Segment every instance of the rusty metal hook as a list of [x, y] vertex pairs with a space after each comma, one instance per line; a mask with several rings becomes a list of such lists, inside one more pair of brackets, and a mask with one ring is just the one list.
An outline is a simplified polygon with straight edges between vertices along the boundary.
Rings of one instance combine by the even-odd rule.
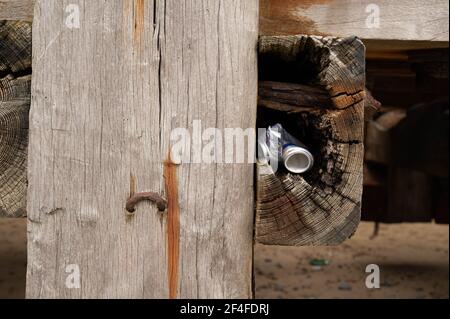
[[131, 196], [127, 201], [126, 206], [126, 210], [130, 213], [134, 213], [136, 209], [135, 208], [136, 205], [140, 202], [146, 200], [156, 203], [157, 207], [160, 212], [164, 212], [166, 210], [167, 206], [167, 201], [158, 194], [153, 192], [145, 192], [141, 193], [138, 193]]

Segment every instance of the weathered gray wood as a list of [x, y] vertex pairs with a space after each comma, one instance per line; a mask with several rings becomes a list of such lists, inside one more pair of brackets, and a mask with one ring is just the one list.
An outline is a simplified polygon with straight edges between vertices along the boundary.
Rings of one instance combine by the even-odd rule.
[[26, 202], [27, 180], [26, 173], [28, 130], [28, 115], [30, 102], [31, 68], [31, 25], [27, 23], [14, 21], [0, 21], [0, 217], [22, 217], [26, 215]]
[[0, 0], [0, 20], [21, 20], [31, 22], [33, 18], [33, 6], [34, 0]]
[[[212, 1], [76, 0], [70, 2], [80, 5], [80, 29], [67, 29], [64, 23], [64, 1], [38, 0], [33, 24], [33, 100], [30, 125], [29, 178], [28, 208], [29, 216], [29, 244], [27, 290], [27, 298], [121, 298], [248, 298], [252, 296], [253, 190], [253, 165], [170, 164], [170, 131], [175, 128], [192, 128], [192, 120], [201, 119], [203, 127], [254, 128], [256, 119], [257, 83], [256, 53], [258, 28], [258, 0]], [[153, 203], [141, 202], [131, 217], [124, 209], [129, 194], [143, 191], [158, 192], [168, 199], [168, 211], [161, 215]], [[81, 273], [81, 289], [67, 289], [67, 265], [78, 265]]]
[[[449, 13], [449, 5], [447, 0], [375, 0], [341, 0], [337, 1], [325, 0], [260, 0], [261, 11], [260, 30], [261, 35], [294, 35], [298, 34], [319, 35], [326, 35], [343, 37], [350, 36], [357, 36], [363, 39], [368, 51], [391, 51], [436, 48], [449, 48], [449, 29], [448, 25]], [[31, 21], [33, 13], [32, 6], [33, 0], [0, 0], [0, 19]], [[380, 27], [367, 27], [366, 23], [371, 17], [373, 5], [377, 5], [380, 9]]]
[[[294, 36], [290, 37], [262, 37], [260, 43], [260, 73], [264, 81], [282, 81], [284, 77], [297, 84], [263, 84], [262, 95], [260, 106], [280, 110], [282, 120], [290, 125], [289, 132], [304, 142], [311, 150], [315, 157], [315, 163], [312, 171], [301, 175], [291, 174], [281, 168], [276, 173], [268, 165], [258, 165], [258, 181], [256, 225], [256, 240], [262, 244], [297, 246], [310, 245], [333, 245], [340, 244], [354, 234], [360, 221], [363, 183], [363, 161], [364, 153], [363, 138], [365, 97], [365, 70], [364, 47], [358, 38], [339, 38], [306, 36]], [[316, 87], [313, 95], [311, 89], [299, 84], [305, 82]], [[272, 112], [269, 121], [274, 121]], [[265, 71], [264, 66], [270, 69]]]
[[[262, 35], [293, 35], [300, 34], [345, 37], [356, 36], [363, 39], [369, 50], [402, 50], [437, 47], [448, 47], [449, 35], [449, 4], [447, 0], [358, 0], [341, 0], [337, 1], [323, 0], [261, 0], [261, 14], [260, 31]], [[373, 18], [377, 13], [377, 9], [379, 14], [379, 25], [374, 24]]]

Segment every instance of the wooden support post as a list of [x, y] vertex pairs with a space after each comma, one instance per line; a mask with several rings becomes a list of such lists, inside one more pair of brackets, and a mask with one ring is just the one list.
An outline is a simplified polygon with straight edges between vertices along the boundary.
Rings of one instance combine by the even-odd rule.
[[14, 21], [0, 21], [0, 217], [23, 217], [26, 213], [25, 208], [26, 204], [27, 178], [26, 168], [28, 135], [28, 115], [30, 103], [31, 67], [31, 26], [27, 23]]
[[[29, 218], [29, 244], [27, 298], [252, 298], [253, 200], [253, 165], [193, 164], [174, 165], [171, 160], [171, 131], [176, 128], [192, 128], [194, 120], [201, 120], [203, 128], [254, 128], [256, 124], [258, 0], [215, 1], [141, 0], [73, 0], [67, 12], [63, 1], [37, 0], [33, 29], [33, 97], [30, 126], [28, 214]], [[132, 216], [125, 210], [128, 197], [139, 192], [155, 192], [167, 200], [168, 210], [162, 214], [153, 202], [140, 202]]]
[[362, 190], [363, 186], [363, 163], [364, 151], [363, 142], [365, 91], [365, 72], [364, 45], [356, 38], [348, 38], [344, 39], [302, 36], [290, 37], [262, 37], [260, 43], [260, 72], [262, 81], [287, 81], [295, 84], [264, 82], [260, 85], [260, 106], [278, 111], [279, 118], [272, 112], [268, 117], [270, 122], [279, 120], [290, 132], [309, 146], [316, 160], [314, 167], [309, 173], [302, 175], [289, 174], [284, 168], [274, 172], [270, 166], [259, 165], [256, 231], [256, 240], [262, 244], [285, 245], [333, 245], [341, 243], [347, 239], [355, 232], [360, 220]]

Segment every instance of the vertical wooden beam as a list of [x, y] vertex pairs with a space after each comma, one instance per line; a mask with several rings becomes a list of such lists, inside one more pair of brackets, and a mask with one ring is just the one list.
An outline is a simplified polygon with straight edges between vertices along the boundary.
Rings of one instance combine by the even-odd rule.
[[[254, 128], [256, 123], [258, 0], [192, 0], [188, 1], [170, 0], [73, 0], [80, 13], [80, 28], [69, 29], [65, 23], [67, 15], [77, 11], [73, 8], [66, 13], [66, 1], [37, 0], [33, 30], [33, 98], [30, 125], [29, 176], [29, 260], [27, 282], [27, 298], [251, 298], [253, 215], [253, 165], [191, 164], [174, 165], [170, 160], [171, 133], [174, 128], [192, 128], [194, 120], [201, 120], [203, 128]], [[123, 209], [130, 194], [142, 191], [157, 192], [167, 199], [169, 211], [161, 214], [153, 203], [139, 203], [133, 216]], [[80, 288], [76, 289], [77, 266], [80, 272]]]

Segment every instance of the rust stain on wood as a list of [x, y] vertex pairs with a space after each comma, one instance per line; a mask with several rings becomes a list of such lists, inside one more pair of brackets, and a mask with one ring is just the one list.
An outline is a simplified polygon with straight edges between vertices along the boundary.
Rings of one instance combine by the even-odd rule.
[[[137, 190], [137, 186], [136, 177], [132, 174], [130, 172], [130, 189], [129, 196], [130, 198], [134, 196], [136, 194]], [[127, 219], [126, 220], [127, 222], [131, 222], [131, 221], [135, 215], [134, 213], [131, 213], [127, 211], [126, 212]]]
[[314, 5], [323, 5], [331, 2], [334, 0], [260, 0], [260, 33], [263, 35], [295, 35], [299, 34], [314, 35], [326, 35], [318, 31], [315, 21], [302, 14], [302, 10], [305, 10]]
[[130, 195], [129, 193], [130, 197], [131, 197], [135, 195], [137, 191], [136, 181], [136, 177], [132, 174], [130, 174]]
[[168, 260], [168, 272], [169, 294], [169, 299], [176, 299], [178, 294], [179, 260], [180, 232], [180, 211], [178, 194], [177, 173], [177, 166], [172, 161], [170, 153], [167, 160], [164, 164], [164, 169], [165, 185], [168, 205], [167, 209], [168, 213], [167, 218], [167, 238]]
[[133, 36], [135, 45], [140, 46], [141, 42], [141, 37], [144, 27], [144, 23], [145, 13], [144, 9], [145, 5], [145, 0], [134, 0], [134, 34]]

